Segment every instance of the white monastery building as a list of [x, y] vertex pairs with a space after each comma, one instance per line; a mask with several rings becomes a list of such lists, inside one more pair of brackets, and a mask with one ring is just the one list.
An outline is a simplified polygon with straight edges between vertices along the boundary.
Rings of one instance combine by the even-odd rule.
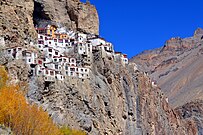
[[58, 28], [54, 25], [48, 25], [43, 28], [36, 28], [38, 35], [38, 39], [36, 47], [39, 51], [36, 51], [36, 49], [31, 50], [26, 48], [20, 47], [12, 47], [4, 49], [6, 55], [15, 59], [23, 59], [26, 64], [30, 65], [31, 70], [33, 76], [43, 76], [44, 80], [49, 82], [53, 82], [57, 80], [62, 81], [67, 77], [73, 77], [83, 79], [89, 79], [90, 77], [91, 67], [93, 59], [94, 54], [93, 53], [97, 51], [101, 51], [102, 57], [111, 56], [117, 60], [119, 60], [124, 66], [128, 64], [128, 60], [127, 55], [120, 52], [115, 52], [112, 44], [106, 41], [102, 38], [96, 35], [89, 34], [76, 32], [69, 30], [65, 28]]

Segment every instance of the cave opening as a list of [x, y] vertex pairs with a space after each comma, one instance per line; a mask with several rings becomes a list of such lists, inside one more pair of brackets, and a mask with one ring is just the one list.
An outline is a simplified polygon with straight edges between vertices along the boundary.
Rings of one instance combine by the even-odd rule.
[[44, 10], [44, 8], [42, 4], [40, 2], [34, 1], [34, 5], [33, 18], [33, 22], [35, 27], [44, 27], [41, 25], [47, 24], [52, 20], [48, 17], [50, 16], [46, 14]]

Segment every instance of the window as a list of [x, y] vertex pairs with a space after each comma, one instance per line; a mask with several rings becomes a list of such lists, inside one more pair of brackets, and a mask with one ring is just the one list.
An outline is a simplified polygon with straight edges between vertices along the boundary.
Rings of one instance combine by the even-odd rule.
[[71, 72], [71, 76], [73, 76], [73, 72]]
[[60, 57], [59, 62], [62, 62], [62, 58], [61, 59]]
[[40, 44], [38, 47], [41, 48]]
[[48, 40], [47, 36], [46, 38], [45, 36], [45, 40]]
[[52, 54], [49, 54], [49, 57], [52, 57]]
[[50, 71], [50, 75], [54, 75], [54, 71]]
[[70, 68], [70, 71], [75, 71], [75, 68]]
[[68, 40], [65, 40], [65, 43], [68, 43]]
[[43, 36], [40, 36], [40, 39], [43, 39]]
[[46, 74], [49, 74], [48, 71], [49, 70], [46, 70]]
[[68, 70], [68, 66], [65, 66], [65, 70]]
[[59, 43], [63, 43], [63, 39], [59, 39], [58, 41]]
[[18, 48], [18, 51], [21, 51], [22, 49], [23, 48]]
[[12, 53], [11, 52], [11, 50], [8, 50], [8, 54]]
[[39, 76], [42, 72], [40, 69], [38, 72]]
[[55, 69], [58, 69], [58, 65], [55, 65]]
[[54, 42], [57, 42], [57, 39], [54, 39]]
[[63, 61], [66, 62], [66, 59], [64, 57]]
[[42, 61], [40, 60], [38, 60], [38, 64], [42, 64]]
[[66, 75], [68, 75], [68, 71], [66, 71]]
[[73, 59], [70, 61], [73, 63], [76, 61]]
[[52, 49], [47, 50], [50, 52], [52, 52]]
[[51, 42], [48, 43], [51, 44]]
[[58, 52], [55, 52], [55, 55], [58, 55]]
[[87, 69], [85, 69], [85, 72], [87, 72]]
[[31, 59], [28, 59], [28, 62], [31, 62]]
[[83, 69], [81, 69], [81, 72], [83, 72]]

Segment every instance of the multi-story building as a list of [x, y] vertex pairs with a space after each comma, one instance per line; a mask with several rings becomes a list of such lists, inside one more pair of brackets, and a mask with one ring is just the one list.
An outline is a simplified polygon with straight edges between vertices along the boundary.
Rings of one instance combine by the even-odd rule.
[[24, 48], [20, 47], [11, 47], [4, 50], [7, 55], [15, 59], [24, 59], [25, 63], [29, 65], [33, 76], [42, 76], [45, 81], [53, 82], [57, 80], [62, 81], [67, 77], [73, 77], [82, 79], [86, 79], [90, 78], [90, 74], [94, 53], [99, 51], [102, 57], [111, 57], [120, 60], [123, 65], [128, 64], [128, 59], [126, 54], [118, 53], [119, 52], [114, 53], [113, 45], [110, 43], [105, 41], [105, 39], [98, 37], [100, 36], [70, 31], [63, 28], [58, 28], [54, 25], [48, 25], [41, 28], [36, 28], [38, 35], [38, 43], [36, 46], [38, 49], [38, 51]]

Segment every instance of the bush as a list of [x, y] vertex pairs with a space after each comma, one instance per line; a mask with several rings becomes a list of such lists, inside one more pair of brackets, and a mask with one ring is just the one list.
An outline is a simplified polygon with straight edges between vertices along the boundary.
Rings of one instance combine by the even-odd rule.
[[49, 116], [47, 112], [44, 112], [42, 108], [34, 104], [35, 105], [29, 105], [26, 100], [25, 96], [21, 90], [19, 90], [19, 86], [11, 85], [7, 85], [8, 77], [6, 70], [2, 67], [0, 65], [0, 124], [11, 129], [14, 134], [19, 135], [85, 135], [87, 134], [81, 131], [71, 129], [67, 127], [63, 127], [60, 129], [54, 124], [52, 120]]
[[61, 133], [57, 126], [53, 123], [51, 118], [49, 117], [47, 113], [43, 111], [43, 109], [38, 107], [35, 105], [29, 105], [26, 101], [24, 94], [20, 91], [18, 86], [12, 85], [9, 86], [5, 83], [8, 79], [7, 73], [3, 67], [0, 67], [0, 124], [4, 125], [7, 127], [11, 128], [11, 130], [15, 133], [13, 134], [28, 135], [60, 135]]
[[86, 135], [86, 133], [85, 132], [72, 129], [71, 129], [67, 127], [63, 127], [60, 129], [62, 134], [65, 135]]

